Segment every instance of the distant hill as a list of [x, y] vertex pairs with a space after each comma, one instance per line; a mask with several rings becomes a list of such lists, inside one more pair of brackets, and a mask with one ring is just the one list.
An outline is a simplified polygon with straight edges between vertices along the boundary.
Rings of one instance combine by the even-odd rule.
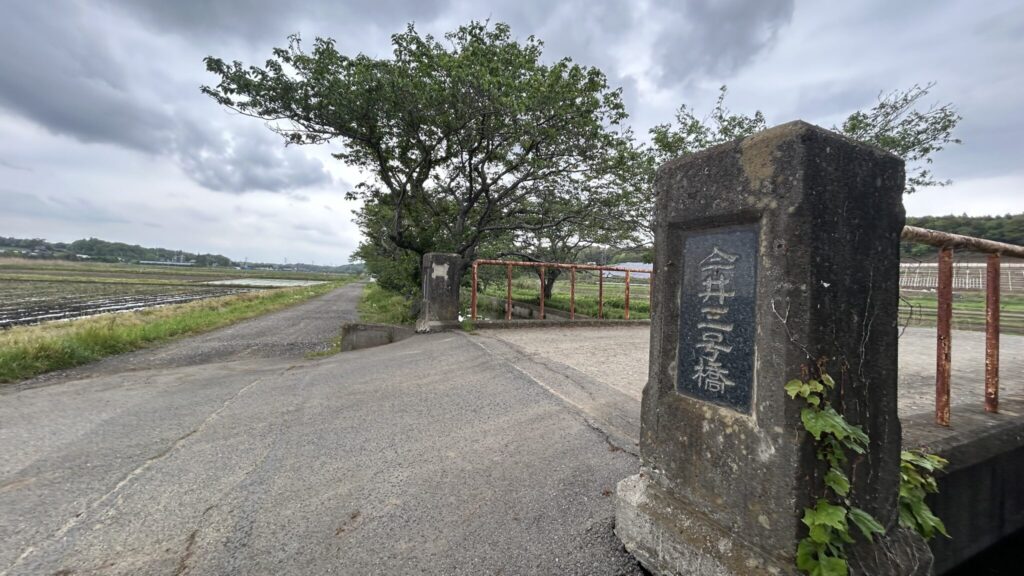
[[[226, 256], [215, 254], [199, 254], [162, 248], [149, 248], [117, 242], [110, 242], [94, 238], [78, 240], [70, 243], [52, 243], [40, 238], [26, 239], [7, 237], [0, 237], [0, 256], [18, 256], [30, 258], [80, 260], [87, 260], [103, 262], [166, 262], [189, 263], [197, 267], [208, 267], [212, 266], [227, 267], [239, 265]], [[357, 274], [363, 271], [363, 263], [348, 264], [340, 266], [319, 266], [307, 264], [295, 264], [289, 265], [248, 263], [247, 267], [256, 268], [280, 269], [284, 268], [307, 272], [323, 272]]]
[[[957, 216], [941, 216], [911, 217], [906, 218], [906, 224], [919, 227], [1020, 245], [1024, 245], [1024, 213], [1014, 215], [970, 217], [965, 215]], [[902, 255], [916, 258], [927, 257], [937, 253], [937, 249], [923, 244], [902, 243]]]
[[128, 262], [151, 261], [191, 263], [195, 266], [232, 266], [232, 260], [219, 254], [198, 254], [161, 248], [149, 248], [117, 242], [110, 242], [94, 238], [77, 240], [70, 243], [52, 243], [40, 238], [24, 239], [9, 237], [0, 237], [0, 250], [4, 250], [5, 254], [39, 258], [92, 260], [104, 262]]

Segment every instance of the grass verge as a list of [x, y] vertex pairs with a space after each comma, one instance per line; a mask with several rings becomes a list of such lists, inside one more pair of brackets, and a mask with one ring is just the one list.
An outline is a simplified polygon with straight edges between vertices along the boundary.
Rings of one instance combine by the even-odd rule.
[[374, 283], [368, 283], [365, 288], [358, 305], [358, 310], [361, 322], [399, 325], [407, 325], [412, 324], [416, 321], [412, 314], [410, 302], [403, 295], [383, 289]]
[[104, 357], [142, 348], [178, 337], [201, 333], [300, 303], [333, 290], [346, 282], [342, 281], [301, 288], [284, 288], [209, 299], [195, 302], [132, 312], [89, 317], [66, 322], [55, 322], [34, 326], [18, 326], [0, 333], [0, 383], [17, 381], [55, 370], [65, 369], [94, 361]]

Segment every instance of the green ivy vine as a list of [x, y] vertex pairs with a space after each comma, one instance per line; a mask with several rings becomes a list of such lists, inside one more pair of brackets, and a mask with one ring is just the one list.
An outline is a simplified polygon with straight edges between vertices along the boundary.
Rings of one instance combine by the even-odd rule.
[[[793, 379], [784, 386], [791, 399], [802, 398], [807, 404], [800, 412], [804, 429], [816, 440], [817, 458], [828, 466], [824, 479], [823, 496], [819, 498], [813, 508], [805, 508], [802, 522], [808, 527], [808, 534], [797, 545], [796, 564], [799, 571], [812, 576], [847, 576], [849, 570], [845, 546], [854, 541], [851, 531], [851, 524], [869, 541], [886, 530], [871, 514], [851, 504], [850, 493], [851, 487], [848, 473], [850, 453], [865, 454], [870, 439], [860, 426], [851, 424], [833, 408], [830, 397], [836, 383], [825, 371], [823, 362], [818, 362], [818, 378]], [[938, 456], [917, 451], [902, 451], [899, 497], [899, 524], [929, 539], [938, 533], [948, 536], [942, 521], [931, 512], [924, 499], [928, 493], [936, 493], [938, 489], [933, 473], [943, 468], [949, 462]]]

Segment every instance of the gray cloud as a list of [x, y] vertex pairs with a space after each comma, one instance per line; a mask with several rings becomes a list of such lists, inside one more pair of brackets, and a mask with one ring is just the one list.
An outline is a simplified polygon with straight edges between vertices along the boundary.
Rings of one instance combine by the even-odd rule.
[[794, 9], [793, 0], [687, 0], [671, 6], [679, 6], [677, 10], [664, 9], [661, 22], [663, 30], [655, 42], [655, 58], [661, 69], [659, 80], [663, 86], [675, 86], [703, 76], [723, 78], [732, 75], [770, 45], [776, 38], [781, 28], [790, 22]]
[[[186, 37], [241, 39], [249, 43], [280, 42], [288, 34], [305, 31], [298, 28], [319, 28], [314, 34], [328, 35], [342, 40], [346, 31], [362, 29], [369, 25], [391, 28], [400, 27], [407, 22], [437, 17], [449, 4], [449, 0], [323, 0], [303, 2], [298, 6], [277, 0], [219, 0], [212, 2], [205, 0], [108, 0], [109, 3], [136, 15], [151, 26], [164, 30], [171, 30]], [[319, 23], [326, 24], [329, 28], [320, 28]]]
[[53, 195], [38, 195], [4, 189], [0, 189], [0, 202], [3, 206], [5, 212], [33, 218], [39, 218], [69, 221], [80, 221], [84, 220], [107, 224], [128, 223], [129, 221], [113, 212], [96, 204], [85, 198]]
[[[306, 186], [329, 184], [331, 180], [322, 163], [303, 154], [283, 152], [283, 141], [267, 130], [242, 130], [245, 139], [233, 138], [222, 124], [195, 118], [198, 86], [190, 86], [186, 93], [168, 79], [165, 92], [158, 86], [139, 86], [128, 54], [118, 54], [107, 38], [111, 31], [98, 26], [82, 26], [88, 15], [79, 3], [61, 3], [59, 10], [49, 3], [16, 3], [7, 9], [8, 26], [0, 37], [0, 106], [30, 119], [50, 131], [88, 143], [112, 144], [141, 152], [172, 157], [191, 178], [208, 189], [235, 193], [253, 190], [281, 191]], [[204, 114], [216, 108], [211, 104]], [[42, 37], [52, 41], [39, 42]], [[193, 64], [199, 70], [202, 63]]]

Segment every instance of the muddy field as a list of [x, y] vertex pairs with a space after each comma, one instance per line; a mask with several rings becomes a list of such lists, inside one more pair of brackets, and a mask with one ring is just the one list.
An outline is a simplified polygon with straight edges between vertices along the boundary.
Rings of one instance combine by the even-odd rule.
[[28, 281], [0, 279], [0, 328], [24, 324], [34, 324], [46, 321], [60, 320], [111, 312], [136, 310], [156, 306], [181, 303], [207, 298], [245, 292], [252, 289], [223, 286], [204, 286], [63, 281]]
[[68, 319], [105, 313], [129, 311], [291, 285], [304, 285], [317, 282], [306, 275], [296, 274], [294, 279], [281, 279], [281, 273], [274, 273], [276, 280], [260, 282], [258, 273], [223, 269], [174, 269], [125, 265], [73, 264], [46, 262], [5, 261], [0, 258], [0, 329], [21, 325]]

